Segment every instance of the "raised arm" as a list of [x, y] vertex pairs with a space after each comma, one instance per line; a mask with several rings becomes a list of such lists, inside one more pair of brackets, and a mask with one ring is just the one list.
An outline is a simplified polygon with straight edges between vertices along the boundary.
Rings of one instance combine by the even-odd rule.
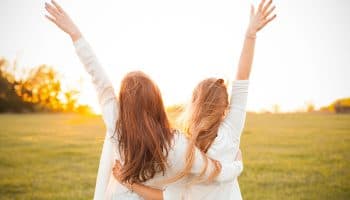
[[118, 116], [118, 104], [112, 85], [94, 53], [89, 45], [82, 35], [78, 27], [74, 23], [69, 16], [55, 1], [50, 1], [53, 4], [45, 3], [45, 8], [49, 14], [45, 16], [47, 18], [63, 31], [69, 35], [73, 42], [78, 56], [83, 64], [87, 72], [91, 75], [93, 84], [95, 86], [102, 113], [103, 118], [107, 131], [104, 142], [98, 170], [94, 199], [98, 200], [105, 198], [105, 194], [111, 173], [114, 161], [113, 159], [114, 151], [111, 139], [114, 132], [115, 126]]
[[256, 12], [253, 6], [251, 8], [250, 18], [250, 22], [247, 30], [241, 55], [239, 62], [236, 78], [232, 85], [232, 89], [230, 105], [229, 111], [225, 119], [221, 125], [219, 131], [218, 136], [212, 146], [218, 149], [223, 148], [221, 145], [225, 145], [227, 147], [233, 148], [235, 153], [239, 150], [240, 137], [244, 126], [246, 115], [246, 108], [248, 92], [249, 81], [249, 77], [251, 70], [253, 60], [256, 35], [263, 27], [274, 19], [275, 19], [276, 15], [271, 15], [275, 8], [275, 6], [272, 6], [272, 0], [265, 4], [265, 0], [262, 0]]
[[254, 55], [254, 51], [256, 36], [257, 32], [261, 30], [263, 27], [276, 18], [276, 15], [271, 15], [275, 8], [275, 6], [272, 6], [272, 0], [265, 4], [265, 0], [262, 0], [259, 5], [256, 12], [253, 5], [251, 7], [250, 20], [249, 24], [244, 41], [243, 47], [240, 58], [238, 67], [238, 71], [236, 77], [237, 80], [244, 80], [249, 79], [249, 77], [251, 70]]
[[[110, 110], [111, 102], [113, 108], [116, 100], [113, 88], [111, 83], [108, 77], [104, 71], [95, 54], [92, 49], [88, 43], [83, 37], [79, 29], [75, 24], [68, 14], [56, 2], [52, 0], [51, 3], [53, 4], [45, 3], [45, 8], [48, 12], [50, 14], [45, 17], [55, 24], [64, 32], [68, 34], [72, 40], [74, 44], [77, 54], [79, 58], [83, 64], [87, 72], [91, 75], [93, 84], [95, 86], [98, 97], [99, 102], [101, 106], [102, 114], [107, 114], [103, 118], [107, 118], [110, 116], [110, 112], [104, 113], [105, 110]], [[110, 119], [105, 119], [106, 125], [110, 125], [111, 121]], [[107, 106], [109, 108], [104, 108]]]

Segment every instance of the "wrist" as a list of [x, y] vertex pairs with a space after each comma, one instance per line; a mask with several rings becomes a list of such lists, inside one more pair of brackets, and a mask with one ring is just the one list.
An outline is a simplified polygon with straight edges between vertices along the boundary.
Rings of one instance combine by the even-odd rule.
[[257, 32], [253, 30], [249, 29], [246, 31], [246, 36], [245, 34], [246, 38], [252, 39], [255, 39], [256, 38], [256, 34]]
[[82, 36], [82, 35], [79, 30], [77, 30], [69, 34], [73, 42], [74, 42], [81, 38]]

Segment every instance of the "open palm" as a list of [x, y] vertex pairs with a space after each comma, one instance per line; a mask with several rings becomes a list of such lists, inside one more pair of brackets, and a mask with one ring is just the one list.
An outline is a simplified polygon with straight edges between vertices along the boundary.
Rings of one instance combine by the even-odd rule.
[[259, 5], [257, 11], [255, 11], [255, 9], [253, 5], [251, 7], [250, 20], [247, 34], [253, 36], [270, 22], [274, 19], [276, 18], [276, 14], [272, 15], [273, 10], [274, 12], [275, 6], [272, 6], [272, 0], [270, 0], [265, 6], [265, 0], [262, 0]]
[[53, 4], [45, 3], [45, 8], [48, 12], [50, 14], [45, 17], [55, 24], [63, 31], [70, 35], [73, 40], [73, 41], [79, 39], [80, 36], [81, 38], [81, 34], [78, 28], [74, 23], [66, 12], [62, 9], [60, 5], [59, 5], [53, 0], [51, 0], [51, 3]]

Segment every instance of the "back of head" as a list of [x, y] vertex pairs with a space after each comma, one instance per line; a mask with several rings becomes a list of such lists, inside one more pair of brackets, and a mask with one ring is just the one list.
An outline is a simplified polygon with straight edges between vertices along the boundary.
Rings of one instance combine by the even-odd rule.
[[218, 129], [227, 109], [228, 105], [228, 95], [226, 86], [224, 83], [223, 79], [209, 78], [200, 82], [194, 89], [190, 105], [188, 107], [188, 111], [185, 120], [185, 130], [191, 137], [195, 142], [197, 147], [201, 149], [204, 153], [207, 151], [217, 135]]
[[[202, 81], [198, 84], [193, 93], [191, 101], [184, 114], [184, 130], [189, 136], [189, 140], [190, 140], [188, 148], [186, 152], [186, 161], [184, 169], [168, 182], [173, 182], [189, 174], [195, 158], [195, 147], [199, 148], [202, 152], [202, 157], [208, 161], [207, 159], [211, 160], [215, 165], [213, 170], [207, 180], [207, 181], [211, 181], [219, 174], [221, 169], [217, 161], [208, 158], [205, 154], [213, 142], [217, 135], [218, 129], [228, 107], [228, 94], [223, 79], [210, 78]], [[195, 177], [191, 183], [204, 181], [201, 178], [207, 169], [208, 162], [206, 162], [199, 177]]]
[[147, 181], [152, 178], [158, 172], [165, 172], [167, 159], [168, 150], [173, 136], [165, 110], [160, 92], [158, 88], [155, 84], [147, 75], [142, 72], [131, 72], [126, 75], [122, 81], [119, 95], [120, 113], [117, 123], [117, 136], [119, 144], [119, 151], [124, 161], [124, 165], [122, 171], [122, 180], [130, 183]]

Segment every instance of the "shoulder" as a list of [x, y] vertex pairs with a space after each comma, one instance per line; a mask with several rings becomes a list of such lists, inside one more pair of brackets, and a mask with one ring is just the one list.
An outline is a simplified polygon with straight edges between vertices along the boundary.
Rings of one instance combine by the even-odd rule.
[[225, 123], [222, 122], [218, 130], [218, 132], [217, 136], [214, 140], [210, 148], [209, 147], [209, 151], [211, 151], [216, 150], [214, 151], [223, 150], [229, 148], [231, 148], [231, 143], [230, 145], [231, 138], [229, 138], [230, 132], [229, 132], [230, 130]]
[[174, 132], [173, 142], [172, 140], [172, 146], [170, 148], [170, 152], [172, 156], [176, 157], [183, 156], [185, 154], [187, 145], [188, 145], [188, 140], [186, 136], [182, 131], [176, 130]]
[[111, 98], [111, 99], [106, 102], [105, 103], [103, 107], [102, 105], [102, 116], [107, 128], [108, 136], [112, 136], [116, 130], [116, 125], [119, 115], [119, 106], [116, 100], [116, 98]]
[[182, 131], [178, 130], [174, 130], [174, 135], [172, 143], [172, 147], [173, 149], [177, 149], [184, 145], [187, 145], [188, 141], [187, 143], [188, 140], [186, 136]]

